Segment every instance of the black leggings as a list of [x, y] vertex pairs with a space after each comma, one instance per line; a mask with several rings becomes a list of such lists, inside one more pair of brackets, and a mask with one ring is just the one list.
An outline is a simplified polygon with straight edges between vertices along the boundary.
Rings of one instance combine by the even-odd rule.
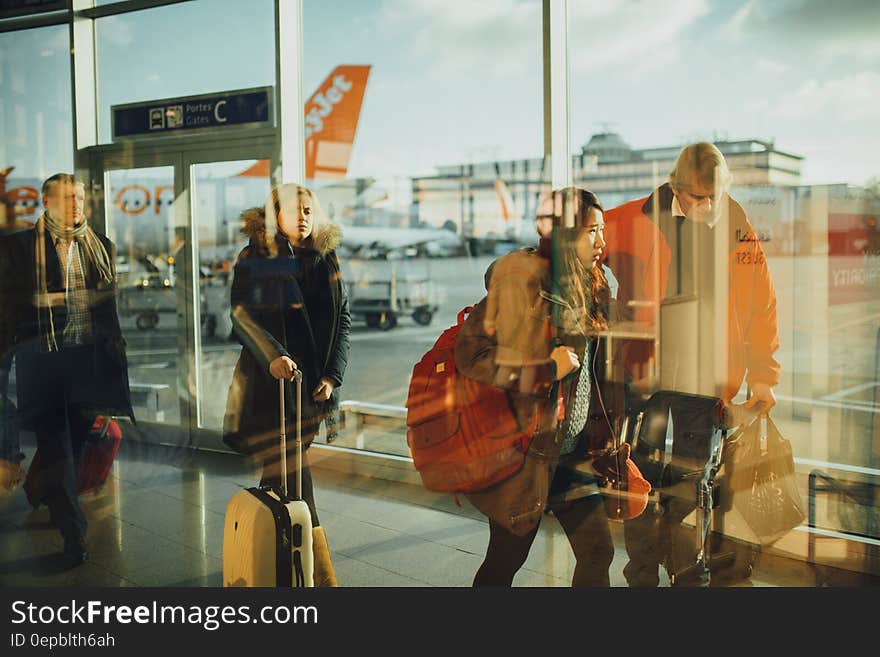
[[[568, 538], [576, 558], [576, 565], [572, 580], [572, 587], [608, 587], [610, 583], [608, 571], [614, 556], [614, 548], [602, 496], [597, 494], [568, 503], [553, 510]], [[518, 537], [490, 519], [490, 539], [485, 558], [474, 579], [473, 586], [511, 586], [515, 574], [525, 562], [538, 530], [537, 526], [527, 535]]]

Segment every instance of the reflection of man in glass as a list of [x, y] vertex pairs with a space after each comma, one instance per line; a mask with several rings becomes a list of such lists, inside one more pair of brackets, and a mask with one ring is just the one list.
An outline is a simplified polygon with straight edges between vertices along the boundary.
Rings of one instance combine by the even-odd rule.
[[[24, 456], [20, 451], [17, 415], [14, 405], [8, 395], [9, 372], [12, 360], [11, 354], [0, 353], [0, 491], [13, 488], [23, 477], [23, 472], [19, 464]], [[7, 191], [7, 183], [14, 166], [0, 170], [0, 238], [26, 228], [29, 224], [16, 219], [16, 204]], [[0, 260], [5, 256], [0, 251]]]
[[[773, 356], [779, 347], [774, 287], [760, 241], [741, 206], [727, 194], [732, 179], [722, 153], [711, 143], [695, 143], [683, 148], [670, 175], [670, 182], [657, 188], [650, 196], [624, 204], [607, 213], [608, 262], [620, 280], [619, 307], [629, 318], [656, 331], [661, 318], [659, 382], [653, 375], [654, 342], [628, 340], [621, 349], [624, 371], [642, 393], [662, 389], [719, 398], [727, 405], [738, 393], [745, 379], [752, 396], [743, 406], [750, 412], [768, 412], [776, 403], [772, 388], [779, 382], [780, 366]], [[630, 561], [624, 571], [630, 585], [658, 585], [658, 564], [669, 555], [670, 535], [694, 508], [694, 500], [662, 495], [660, 513], [646, 513], [624, 525]], [[681, 397], [668, 409], [672, 420], [673, 456], [706, 462], [716, 420]], [[681, 542], [693, 545], [693, 529]]]
[[0, 268], [0, 354], [8, 355], [15, 350], [19, 414], [23, 428], [34, 431], [44, 467], [40, 474], [42, 497], [31, 502], [47, 504], [53, 524], [59, 529], [64, 540], [64, 555], [71, 566], [88, 558], [85, 545], [86, 520], [77, 499], [77, 480], [83, 447], [97, 414], [132, 416], [124, 343], [116, 310], [114, 248], [110, 241], [90, 228], [84, 214], [84, 185], [69, 174], [56, 174], [44, 182], [42, 190], [45, 211], [33, 228], [5, 237]]

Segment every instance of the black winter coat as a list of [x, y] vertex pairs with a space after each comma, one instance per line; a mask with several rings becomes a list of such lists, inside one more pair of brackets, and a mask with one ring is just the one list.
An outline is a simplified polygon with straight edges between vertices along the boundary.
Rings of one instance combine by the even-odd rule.
[[[24, 428], [29, 428], [40, 413], [51, 412], [46, 387], [60, 375], [59, 362], [48, 352], [49, 320], [48, 308], [36, 304], [37, 283], [35, 259], [35, 245], [37, 238], [45, 241], [47, 293], [64, 295], [64, 285], [61, 265], [53, 242], [45, 233], [40, 237], [34, 228], [4, 236], [0, 242], [0, 355], [3, 367], [8, 367], [12, 356], [16, 357], [19, 407]], [[86, 286], [89, 291], [93, 338], [85, 367], [77, 371], [63, 373], [69, 389], [66, 394], [68, 401], [107, 414], [134, 417], [131, 405], [127, 358], [117, 310], [115, 283], [104, 283], [92, 267], [85, 270]], [[60, 340], [67, 322], [66, 306], [62, 303], [53, 306], [52, 318], [56, 339]], [[102, 235], [98, 235], [114, 267], [113, 276], [115, 281], [115, 248], [112, 242]]]
[[[231, 297], [233, 329], [243, 348], [233, 374], [224, 421], [224, 442], [237, 451], [265, 459], [276, 453], [279, 433], [280, 409], [278, 383], [269, 372], [269, 363], [281, 356], [289, 356], [302, 372], [302, 434], [304, 446], [308, 446], [318, 432], [321, 422], [327, 420], [328, 439], [335, 437], [339, 389], [343, 382], [349, 351], [350, 314], [348, 298], [334, 249], [339, 243], [339, 228], [329, 224], [313, 237], [314, 250], [293, 249], [287, 240], [278, 237], [278, 257], [267, 257], [253, 235], [249, 245], [240, 254], [234, 270]], [[287, 434], [292, 437], [295, 433], [296, 408], [294, 402], [295, 383], [285, 384]], [[312, 392], [324, 376], [336, 383], [331, 398], [325, 402], [313, 401]], [[317, 296], [325, 303], [310, 315], [306, 300]], [[303, 276], [309, 281], [307, 291], [300, 284]], [[305, 270], [299, 277], [297, 269]]]

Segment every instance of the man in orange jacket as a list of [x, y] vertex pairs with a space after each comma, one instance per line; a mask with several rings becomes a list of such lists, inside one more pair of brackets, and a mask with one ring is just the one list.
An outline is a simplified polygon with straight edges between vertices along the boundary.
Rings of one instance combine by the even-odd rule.
[[[767, 412], [777, 403], [772, 389], [779, 381], [780, 366], [773, 356], [779, 347], [775, 291], [761, 243], [742, 207], [727, 194], [732, 178], [722, 154], [712, 143], [691, 143], [681, 151], [667, 182], [647, 197], [631, 201], [606, 212], [607, 262], [619, 279], [618, 305], [623, 317], [655, 332], [664, 313], [668, 311], [659, 340], [661, 361], [659, 381], [651, 376], [656, 355], [653, 340], [626, 340], [620, 349], [624, 375], [641, 394], [652, 393], [659, 388], [720, 398], [725, 405], [734, 398], [745, 380], [752, 395], [743, 407], [752, 412]], [[648, 512], [624, 525], [629, 562], [624, 571], [630, 586], [657, 586], [659, 565], [665, 559], [672, 560], [670, 551], [681, 520], [693, 510], [695, 502], [661, 492], [659, 513]], [[713, 429], [719, 419], [697, 410], [684, 399], [671, 405], [673, 445], [672, 454], [696, 462], [709, 456]], [[692, 303], [693, 312], [674, 315], [676, 304]], [[686, 316], [702, 318], [687, 326], [681, 318]], [[719, 253], [727, 257], [727, 268], [718, 264]], [[683, 543], [693, 546], [693, 533], [688, 533]], [[726, 275], [727, 285], [715, 279]], [[698, 579], [707, 581], [705, 572]]]

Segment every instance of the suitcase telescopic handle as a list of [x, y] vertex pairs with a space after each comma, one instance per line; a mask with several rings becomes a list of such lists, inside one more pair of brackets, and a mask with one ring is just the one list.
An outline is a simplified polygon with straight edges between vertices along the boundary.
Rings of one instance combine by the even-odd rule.
[[286, 417], [284, 386], [284, 378], [279, 378], [279, 394], [280, 416], [279, 420], [280, 424], [280, 446], [281, 486], [285, 500], [288, 495], [286, 457]]
[[[295, 492], [297, 501], [302, 499], [302, 442], [301, 429], [302, 421], [301, 412], [302, 406], [301, 402], [302, 396], [302, 373], [298, 369], [293, 372], [293, 379], [296, 383], [296, 469]], [[280, 427], [281, 459], [281, 473], [282, 489], [285, 499], [288, 499], [286, 432], [286, 408], [284, 389], [285, 379], [281, 378], [279, 383]]]
[[296, 481], [296, 500], [302, 500], [302, 421], [302, 374], [300, 370], [295, 370], [294, 375], [294, 379], [296, 383]]

